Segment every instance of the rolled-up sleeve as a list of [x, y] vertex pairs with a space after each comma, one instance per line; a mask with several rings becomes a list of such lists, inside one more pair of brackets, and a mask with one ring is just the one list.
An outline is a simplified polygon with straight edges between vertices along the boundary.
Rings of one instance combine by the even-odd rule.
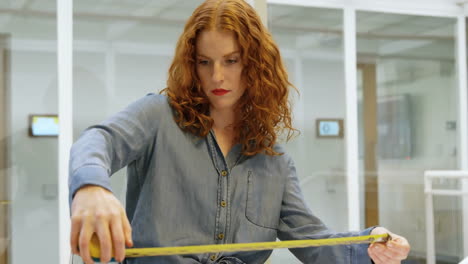
[[[373, 228], [369, 228], [359, 232], [333, 233], [320, 219], [315, 216], [307, 206], [304, 201], [297, 176], [295, 167], [291, 159], [289, 159], [288, 178], [284, 189], [278, 232], [278, 238], [282, 240], [319, 239], [354, 236], [369, 235]], [[330, 246], [314, 247], [298, 249], [289, 249], [299, 260], [305, 263], [316, 263], [371, 264], [371, 261], [367, 253], [368, 244], [362, 244], [358, 245], [350, 245]]]

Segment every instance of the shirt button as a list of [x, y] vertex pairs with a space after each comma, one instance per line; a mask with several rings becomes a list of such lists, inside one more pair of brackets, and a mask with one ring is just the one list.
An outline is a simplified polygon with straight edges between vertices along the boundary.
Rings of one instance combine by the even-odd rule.
[[223, 233], [219, 233], [218, 235], [218, 239], [222, 240], [224, 238], [224, 234]]
[[214, 261], [216, 260], [216, 255], [211, 255], [210, 258], [213, 262]]
[[227, 176], [228, 172], [226, 170], [222, 170], [221, 173], [222, 176]]
[[226, 207], [226, 203], [227, 205], [226, 201], [222, 200], [224, 201], [221, 201], [220, 205], [223, 207]]

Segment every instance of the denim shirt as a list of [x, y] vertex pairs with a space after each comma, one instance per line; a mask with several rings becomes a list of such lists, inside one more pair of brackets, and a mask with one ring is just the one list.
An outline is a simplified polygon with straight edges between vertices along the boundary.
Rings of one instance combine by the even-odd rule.
[[[127, 165], [127, 182], [126, 211], [131, 224], [134, 247], [158, 247], [274, 241], [278, 238], [282, 240], [313, 239], [361, 235], [368, 235], [371, 229], [350, 233], [332, 233], [309, 209], [304, 202], [293, 162], [288, 155], [272, 156], [260, 154], [250, 157], [241, 154], [241, 145], [235, 145], [225, 158], [221, 151], [212, 132], [203, 139], [180, 129], [173, 119], [173, 112], [166, 96], [149, 94], [102, 123], [87, 129], [72, 147], [70, 163], [70, 201], [77, 190], [86, 184], [98, 185], [111, 190], [109, 176]], [[127, 264], [198, 263], [264, 263], [271, 254], [270, 250], [248, 252], [200, 254], [177, 256], [131, 258], [124, 260]], [[367, 253], [367, 245], [344, 245], [289, 250], [304, 263], [371, 263]], [[284, 153], [284, 148], [275, 145], [275, 151]]]

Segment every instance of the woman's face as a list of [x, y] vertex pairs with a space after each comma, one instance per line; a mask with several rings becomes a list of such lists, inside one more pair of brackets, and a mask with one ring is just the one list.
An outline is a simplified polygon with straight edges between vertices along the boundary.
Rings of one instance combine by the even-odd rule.
[[196, 42], [196, 70], [203, 90], [210, 102], [212, 110], [233, 110], [233, 108], [245, 91], [245, 87], [242, 81], [242, 74], [243, 66], [241, 60], [240, 48], [233, 32], [225, 31], [209, 30], [211, 31], [202, 31], [198, 36]]

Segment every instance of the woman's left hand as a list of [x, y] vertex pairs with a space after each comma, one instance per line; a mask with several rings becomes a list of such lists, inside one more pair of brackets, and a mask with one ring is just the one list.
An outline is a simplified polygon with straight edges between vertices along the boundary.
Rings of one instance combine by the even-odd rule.
[[391, 236], [393, 238], [385, 243], [375, 243], [371, 244], [368, 248], [368, 253], [372, 260], [377, 264], [399, 264], [402, 260], [406, 259], [410, 250], [410, 246], [407, 240], [403, 237], [392, 233], [385, 228], [381, 227], [377, 227], [372, 230], [371, 235], [375, 235], [389, 233]]

